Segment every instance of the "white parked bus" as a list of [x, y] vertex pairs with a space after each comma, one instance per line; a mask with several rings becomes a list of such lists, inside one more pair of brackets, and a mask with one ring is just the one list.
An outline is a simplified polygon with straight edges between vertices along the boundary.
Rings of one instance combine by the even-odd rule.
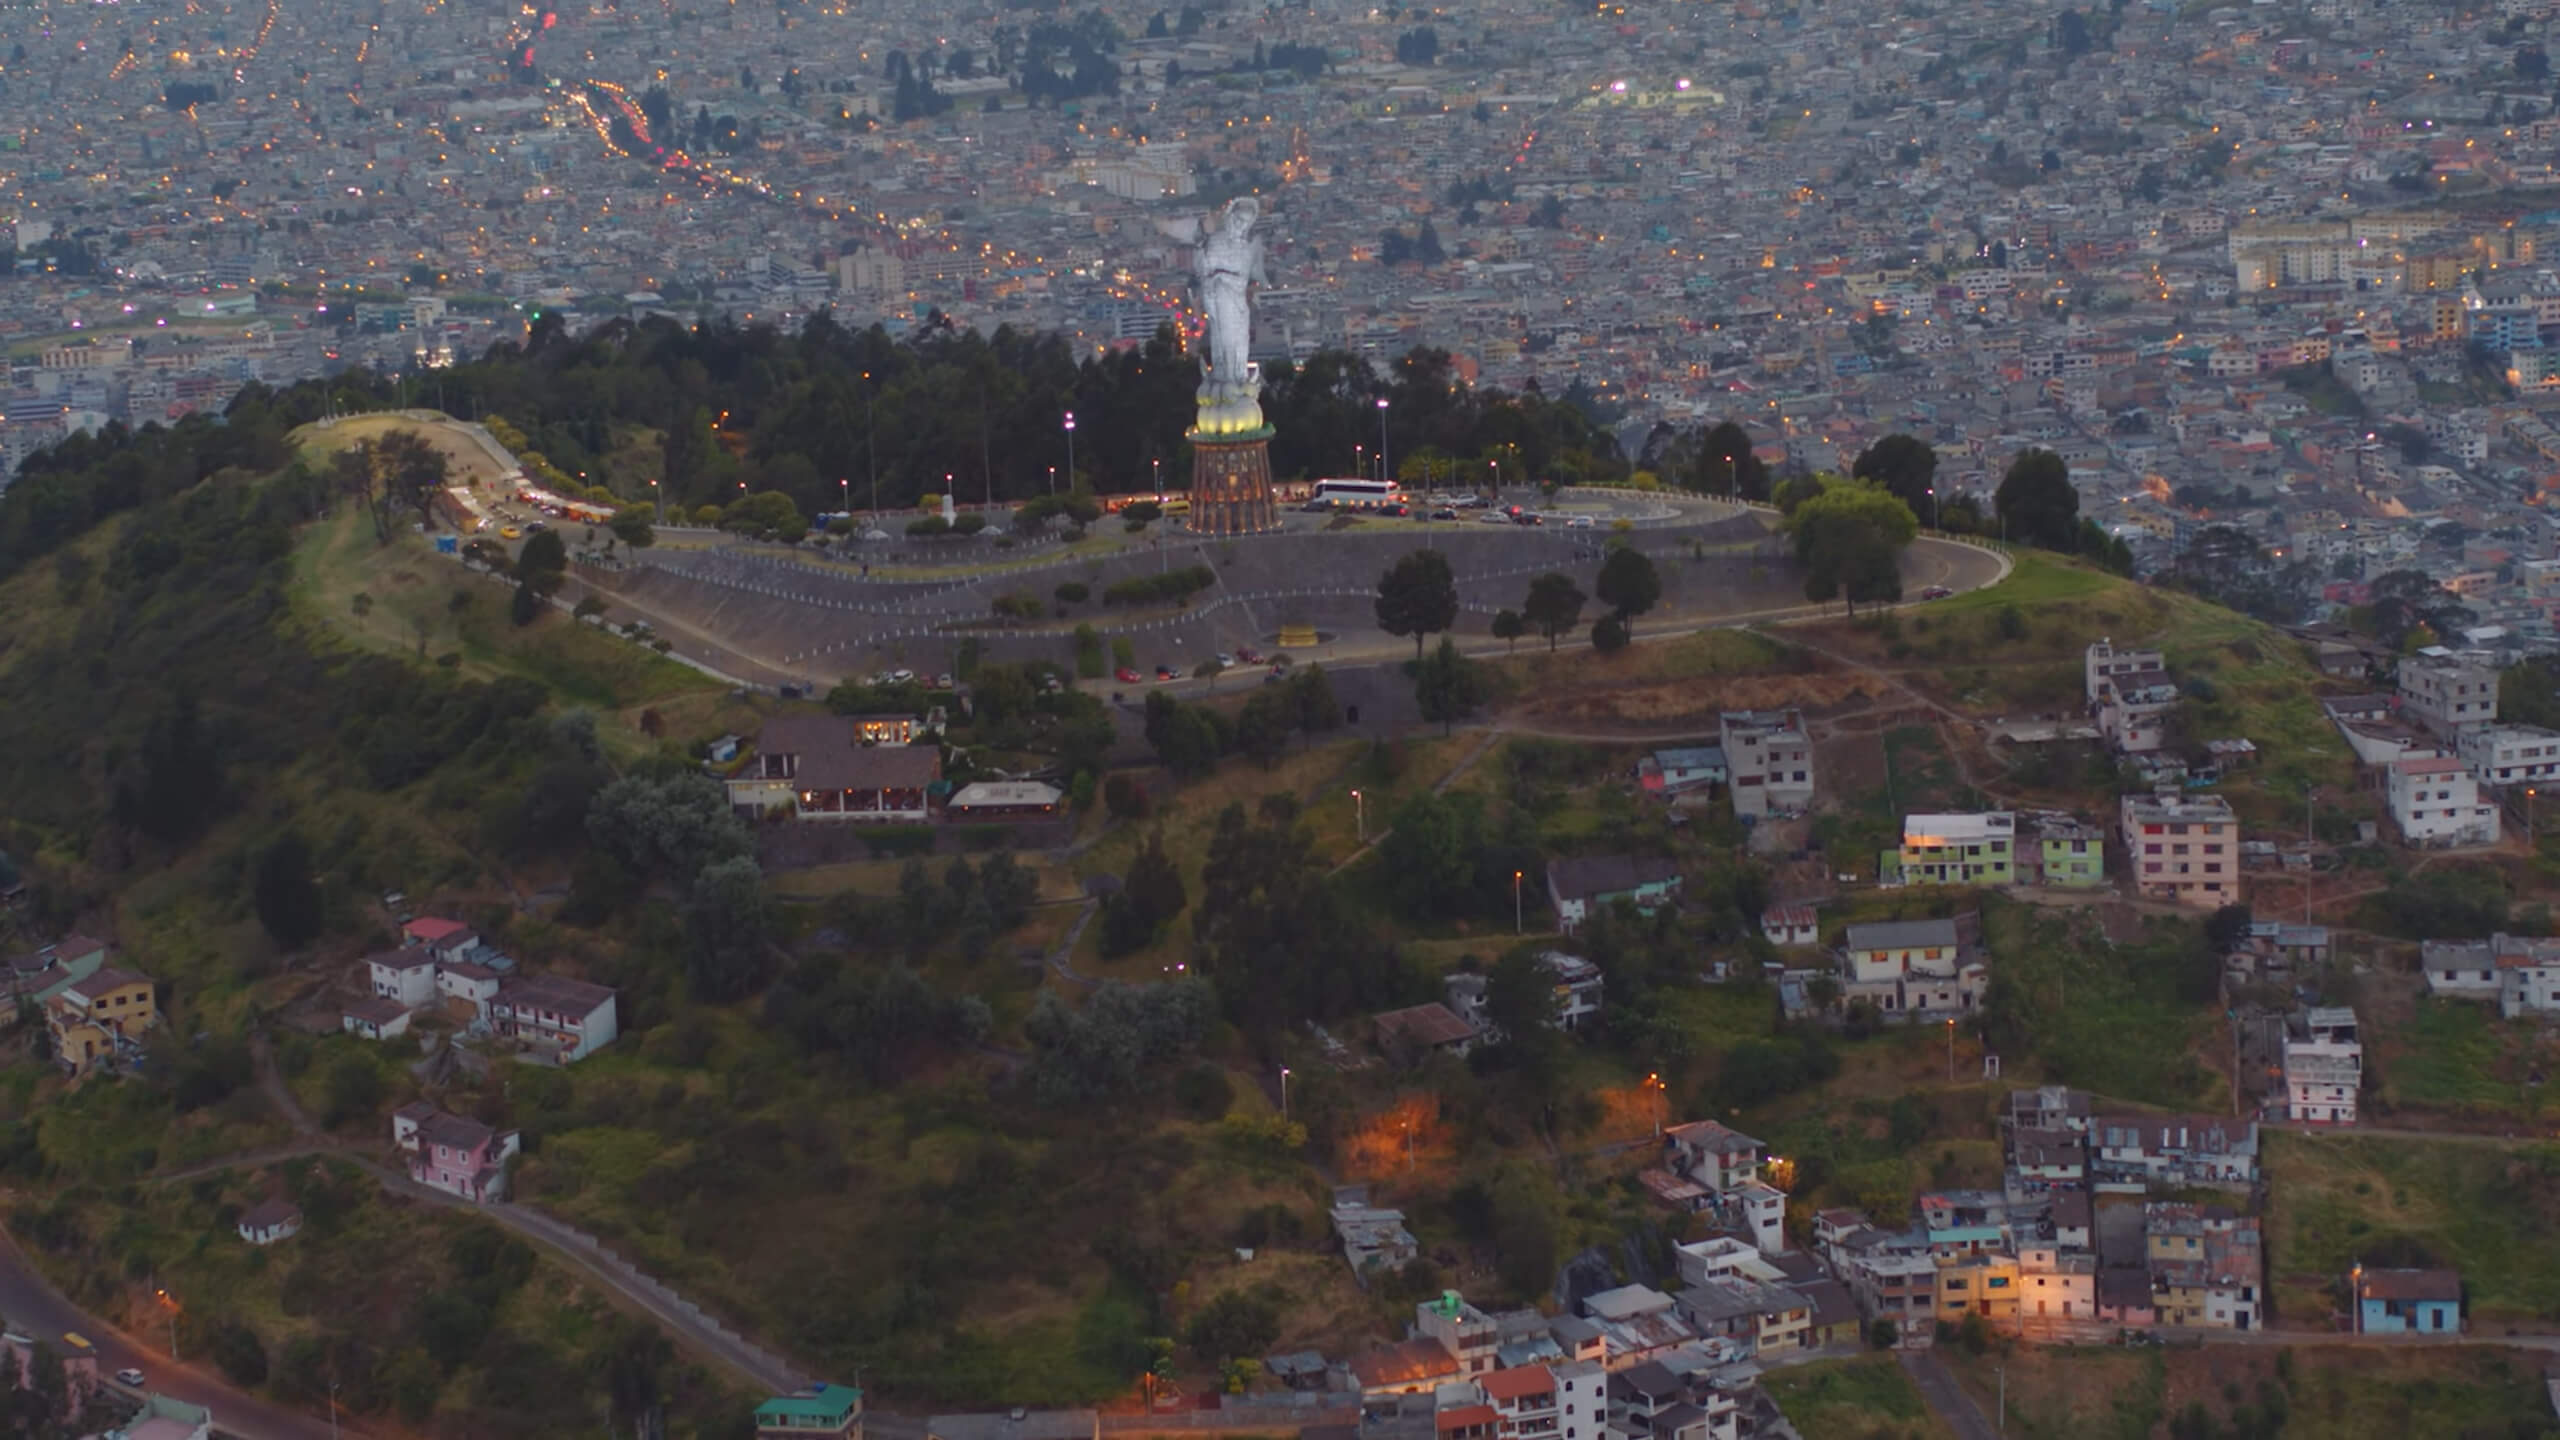
[[1408, 504], [1406, 495], [1395, 482], [1369, 479], [1335, 478], [1318, 480], [1314, 492], [1313, 503], [1333, 508], [1403, 512]]

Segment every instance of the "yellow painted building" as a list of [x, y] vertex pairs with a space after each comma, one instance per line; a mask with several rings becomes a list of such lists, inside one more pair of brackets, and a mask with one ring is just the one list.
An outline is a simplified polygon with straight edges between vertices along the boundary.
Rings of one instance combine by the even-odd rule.
[[135, 972], [106, 967], [64, 989], [48, 1007], [47, 1021], [56, 1060], [77, 1073], [114, 1058], [119, 1039], [136, 1041], [157, 1022], [156, 981]]
[[1986, 1253], [1954, 1257], [1943, 1257], [1938, 1261], [1937, 1284], [1938, 1319], [1945, 1324], [1960, 1324], [1968, 1314], [1980, 1314], [1991, 1324], [2015, 1323], [2020, 1311], [2020, 1271], [2016, 1258], [2004, 1254]]

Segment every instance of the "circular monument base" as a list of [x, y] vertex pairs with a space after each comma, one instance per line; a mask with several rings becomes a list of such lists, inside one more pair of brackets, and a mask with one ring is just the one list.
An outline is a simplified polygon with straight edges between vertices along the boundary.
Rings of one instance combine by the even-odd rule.
[[1217, 536], [1246, 534], [1278, 529], [1277, 507], [1273, 497], [1267, 448], [1270, 428], [1262, 427], [1231, 438], [1207, 436], [1195, 431], [1191, 436], [1195, 460], [1191, 500], [1190, 527], [1196, 532]]

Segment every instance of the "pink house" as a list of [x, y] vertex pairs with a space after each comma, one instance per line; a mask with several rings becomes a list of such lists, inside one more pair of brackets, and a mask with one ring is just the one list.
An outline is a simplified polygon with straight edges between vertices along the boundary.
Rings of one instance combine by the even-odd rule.
[[407, 1155], [410, 1179], [475, 1203], [505, 1199], [507, 1162], [519, 1153], [519, 1131], [497, 1132], [479, 1122], [445, 1113], [421, 1101], [403, 1107], [392, 1116], [392, 1140]]

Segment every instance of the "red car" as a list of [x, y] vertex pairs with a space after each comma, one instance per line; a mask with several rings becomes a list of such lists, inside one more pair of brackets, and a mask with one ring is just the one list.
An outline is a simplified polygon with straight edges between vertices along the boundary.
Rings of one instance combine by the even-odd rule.
[[1118, 682], [1125, 684], [1133, 684], [1142, 683], [1142, 677], [1135, 669], [1123, 666], [1116, 671], [1115, 678]]

